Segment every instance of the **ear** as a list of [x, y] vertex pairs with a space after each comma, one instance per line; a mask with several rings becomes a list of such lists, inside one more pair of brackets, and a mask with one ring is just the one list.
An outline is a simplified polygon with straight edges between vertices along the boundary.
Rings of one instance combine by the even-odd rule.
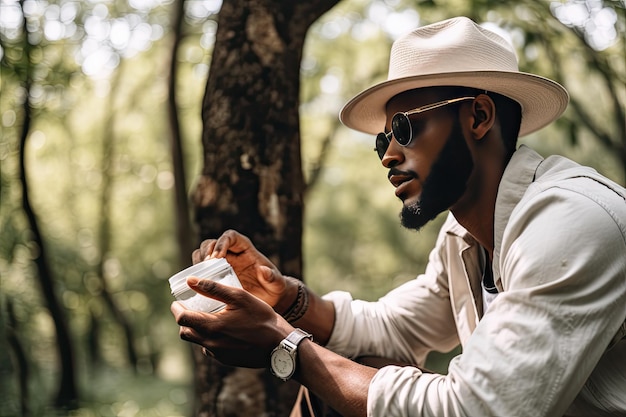
[[489, 96], [485, 94], [479, 94], [472, 104], [472, 113], [473, 123], [471, 129], [472, 136], [477, 140], [481, 140], [491, 129], [494, 125], [496, 121], [496, 109], [495, 104]]

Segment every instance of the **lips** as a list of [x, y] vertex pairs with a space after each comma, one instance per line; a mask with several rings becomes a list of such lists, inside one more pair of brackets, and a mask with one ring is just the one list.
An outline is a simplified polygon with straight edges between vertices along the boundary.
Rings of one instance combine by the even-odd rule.
[[410, 181], [414, 179], [412, 175], [397, 173], [389, 172], [388, 178], [391, 183], [396, 189], [395, 194], [399, 197], [406, 193], [406, 189], [408, 186]]
[[393, 186], [397, 188], [398, 187], [402, 185], [404, 183], [410, 181], [413, 177], [409, 175], [393, 175], [393, 174], [389, 176], [389, 180]]

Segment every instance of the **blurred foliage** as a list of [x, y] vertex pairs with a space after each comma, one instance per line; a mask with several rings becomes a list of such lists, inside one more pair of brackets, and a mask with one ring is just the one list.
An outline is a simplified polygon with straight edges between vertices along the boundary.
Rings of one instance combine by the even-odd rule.
[[[58, 372], [53, 327], [42, 302], [32, 261], [36, 251], [21, 208], [21, 189], [17, 177], [18, 135], [22, 120], [26, 53], [36, 65], [31, 96], [35, 109], [26, 154], [33, 201], [50, 252], [57, 294], [68, 314], [77, 356], [82, 403], [71, 415], [84, 416], [188, 415], [192, 400], [189, 347], [181, 341], [169, 312], [171, 298], [166, 280], [176, 269], [171, 166], [166, 111], [170, 12], [174, 1], [144, 0], [93, 2], [26, 0], [21, 3], [14, 0], [0, 0], [0, 236], [0, 416], [20, 415], [18, 359], [9, 343], [13, 334], [27, 354], [29, 405], [32, 415], [55, 415], [48, 407]], [[512, 3], [493, 0], [386, 1], [344, 0], [311, 28], [302, 65], [302, 149], [304, 168], [310, 182], [307, 194], [304, 251], [306, 281], [317, 291], [345, 290], [371, 300], [422, 271], [442, 217], [418, 233], [404, 230], [398, 224], [399, 205], [373, 150], [372, 138], [340, 127], [336, 114], [352, 95], [385, 78], [391, 41], [414, 26], [461, 14], [504, 27], [519, 51], [521, 69], [561, 80], [599, 125], [618, 136], [609, 94], [601, 77], [590, 69], [579, 36], [603, 58], [618, 81], [624, 81], [625, 19], [623, 2], [593, 0], [554, 2], [526, 0]], [[184, 33], [179, 57], [178, 98], [188, 177], [193, 180], [201, 169], [200, 108], [216, 26], [214, 15], [222, 3], [216, 0], [187, 0]], [[562, 121], [521, 140], [545, 154], [560, 153], [590, 165], [619, 182], [624, 182], [622, 163], [568, 110]], [[104, 305], [96, 266], [103, 261], [105, 281], [118, 306], [130, 319], [139, 356], [138, 368], [129, 370], [123, 331]], [[102, 253], [100, 236], [102, 189], [105, 172], [111, 176], [109, 235], [111, 240], [106, 253]], [[559, 6], [574, 7], [569, 16], [586, 15], [563, 25], [550, 14]], [[559, 69], [546, 51], [545, 42], [558, 43]], [[102, 154], [107, 140], [115, 143], [111, 155]], [[626, 91], [616, 91], [623, 110]], [[591, 36], [599, 30], [606, 32], [603, 39]], [[32, 47], [24, 47], [27, 35]]]
[[[403, 230], [398, 226], [397, 215], [400, 209], [373, 149], [372, 138], [340, 127], [336, 114], [347, 100], [376, 81], [386, 80], [390, 45], [395, 38], [417, 26], [459, 15], [466, 15], [498, 31], [517, 47], [521, 71], [536, 73], [562, 82], [596, 125], [602, 127], [613, 140], [611, 149], [599, 144], [598, 131], [591, 131], [570, 108], [558, 122], [536, 133], [520, 139], [545, 155], [557, 153], [591, 166], [620, 183], [626, 182], [626, 162], [618, 151], [626, 152], [626, 122], [623, 117], [626, 100], [626, 40], [626, 12], [622, 2], [570, 1], [557, 2], [526, 0], [511, 2], [480, 0], [402, 1], [373, 2], [362, 0], [344, 0], [312, 28], [303, 61], [303, 90], [302, 125], [304, 166], [308, 172], [314, 171], [325, 141], [331, 140], [330, 150], [324, 157], [324, 171], [308, 197], [306, 208], [307, 220], [305, 231], [305, 275], [310, 285], [323, 292], [338, 288], [346, 289], [361, 297], [376, 298], [398, 284], [414, 277], [417, 271], [422, 271], [441, 219], [418, 233]], [[607, 62], [601, 73], [584, 59], [584, 52], [590, 49], [594, 51], [599, 62]], [[607, 86], [602, 78], [605, 72], [611, 74], [613, 85]], [[620, 98], [616, 107], [610, 98], [612, 93]], [[551, 11], [558, 11], [565, 24], [556, 19]], [[330, 239], [322, 230], [334, 231]], [[553, 42], [551, 54], [545, 51]]]

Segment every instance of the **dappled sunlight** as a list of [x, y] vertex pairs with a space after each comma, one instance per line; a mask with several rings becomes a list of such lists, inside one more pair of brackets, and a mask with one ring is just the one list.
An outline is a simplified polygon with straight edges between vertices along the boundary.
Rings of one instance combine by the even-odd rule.
[[369, 27], [382, 27], [389, 35], [393, 39], [394, 39], [408, 32], [419, 25], [420, 16], [417, 10], [408, 8], [398, 11], [385, 2], [376, 1], [371, 4], [368, 10], [368, 18], [377, 25]]
[[566, 25], [582, 29], [590, 45], [597, 50], [603, 50], [614, 44], [617, 40], [618, 35], [615, 26], [617, 20], [617, 16], [615, 10], [609, 7], [604, 7], [602, 0], [577, 0], [579, 1], [552, 2], [550, 6], [553, 13], [558, 19]]

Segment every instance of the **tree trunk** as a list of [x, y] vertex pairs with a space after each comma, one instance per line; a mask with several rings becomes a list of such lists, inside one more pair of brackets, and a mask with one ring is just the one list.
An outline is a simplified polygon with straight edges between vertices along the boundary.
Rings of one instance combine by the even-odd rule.
[[195, 240], [192, 236], [192, 231], [187, 189], [186, 175], [184, 166], [183, 147], [179, 116], [177, 110], [177, 79], [178, 63], [177, 56], [183, 36], [182, 30], [185, 0], [174, 0], [172, 7], [172, 46], [169, 66], [168, 85], [168, 124], [170, 132], [170, 146], [172, 154], [172, 165], [175, 183], [174, 189], [175, 207], [176, 232], [178, 247], [178, 269], [183, 269], [191, 264], [191, 252], [194, 248]]
[[[114, 319], [121, 327], [125, 337], [127, 357], [131, 366], [135, 372], [137, 371], [138, 357], [135, 345], [133, 330], [130, 318], [119, 307], [111, 291], [105, 271], [105, 264], [111, 250], [111, 221], [113, 217], [113, 208], [111, 204], [114, 184], [115, 171], [116, 141], [115, 130], [117, 113], [115, 103], [125, 66], [122, 61], [111, 81], [111, 91], [108, 96], [108, 116], [104, 120], [102, 140], [102, 181], [100, 201], [100, 209], [98, 243], [100, 254], [99, 260], [96, 266], [96, 276], [99, 280], [101, 285], [100, 296]], [[92, 324], [97, 323], [93, 319]]]
[[62, 408], [74, 408], [78, 402], [78, 393], [76, 382], [74, 356], [74, 350], [67, 321], [64, 310], [59, 301], [55, 292], [53, 274], [47, 256], [47, 248], [40, 231], [38, 218], [30, 201], [30, 190], [26, 168], [26, 146], [30, 131], [32, 106], [30, 102], [31, 80], [30, 61], [27, 78], [24, 84], [25, 92], [25, 97], [23, 106], [24, 118], [20, 139], [19, 156], [20, 178], [22, 189], [22, 201], [24, 213], [33, 236], [33, 260], [35, 264], [43, 296], [55, 328], [59, 364], [61, 373], [55, 402], [55, 406]]
[[13, 352], [18, 371], [17, 375], [19, 390], [21, 417], [27, 417], [31, 415], [30, 403], [31, 401], [28, 389], [28, 383], [31, 376], [30, 367], [25, 349], [19, 337], [20, 329], [20, 322], [16, 319], [13, 300], [8, 297], [6, 301], [7, 311], [6, 339], [9, 350]]
[[[314, 2], [225, 0], [220, 11], [216, 39], [202, 111], [203, 125], [204, 169], [195, 191], [194, 200], [201, 238], [216, 237], [228, 228], [234, 228], [249, 236], [257, 247], [287, 275], [301, 276], [302, 268], [301, 240], [302, 234], [304, 181], [301, 167], [299, 121], [299, 75], [302, 50], [307, 30], [314, 21], [333, 6], [339, 0], [326, 0]], [[295, 383], [282, 384], [267, 371], [228, 368], [205, 358], [196, 350], [196, 386], [199, 416], [287, 416], [297, 388]]]

